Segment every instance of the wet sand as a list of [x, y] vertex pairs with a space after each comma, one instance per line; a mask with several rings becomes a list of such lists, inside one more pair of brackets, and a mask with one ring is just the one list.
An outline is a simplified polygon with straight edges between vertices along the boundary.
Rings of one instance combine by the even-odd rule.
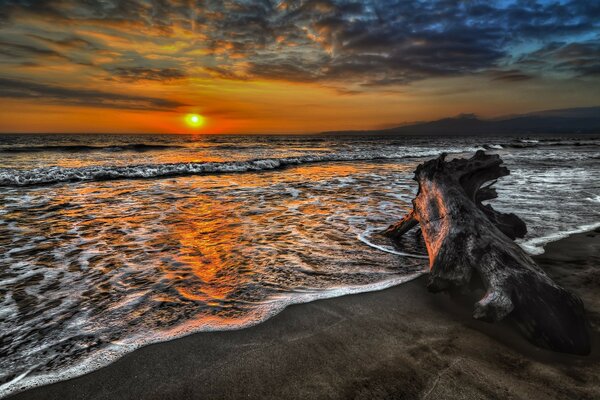
[[442, 294], [432, 295], [425, 290], [426, 277], [386, 290], [319, 301], [289, 307], [277, 316], [255, 327], [238, 331], [195, 334], [184, 338], [139, 349], [107, 367], [81, 377], [17, 394], [10, 399], [260, 399], [510, 399], [599, 399], [600, 393], [600, 230], [573, 236], [548, 245], [545, 254], [535, 259], [560, 284], [582, 297], [590, 318], [594, 339], [592, 355], [584, 357], [557, 354], [530, 346], [508, 323], [488, 324], [470, 318], [471, 306]]

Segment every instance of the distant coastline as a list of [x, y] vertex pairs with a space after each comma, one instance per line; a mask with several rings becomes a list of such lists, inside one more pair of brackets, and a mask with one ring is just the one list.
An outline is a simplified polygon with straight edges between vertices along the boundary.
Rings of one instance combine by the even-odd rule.
[[347, 130], [322, 132], [323, 135], [405, 135], [455, 135], [459, 136], [474, 135], [498, 135], [559, 134], [600, 134], [600, 106], [592, 107], [549, 110], [532, 113], [513, 115], [489, 119], [482, 119], [473, 114], [464, 114], [454, 117], [445, 118], [433, 121], [417, 122], [385, 129], [371, 130]]

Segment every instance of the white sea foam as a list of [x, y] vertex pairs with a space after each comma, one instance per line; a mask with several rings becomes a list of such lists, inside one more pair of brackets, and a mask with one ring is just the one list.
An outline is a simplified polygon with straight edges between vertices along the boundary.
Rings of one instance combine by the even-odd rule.
[[397, 251], [390, 246], [379, 245], [374, 243], [367, 238], [372, 235], [374, 232], [383, 230], [385, 228], [370, 228], [361, 234], [357, 235], [357, 238], [362, 242], [366, 244], [371, 247], [387, 253], [405, 257], [417, 258], [422, 259], [429, 259], [428, 255], [417, 254]]
[[526, 143], [533, 143], [531, 144], [539, 143], [539, 140], [520, 139], [519, 142]]
[[[409, 151], [372, 151], [318, 154], [313, 154], [296, 157], [272, 158], [258, 159], [243, 161], [170, 163], [160, 164], [144, 164], [121, 166], [109, 166], [99, 165], [71, 168], [56, 166], [26, 170], [7, 168], [0, 168], [0, 186], [25, 186], [51, 184], [65, 182], [98, 181], [126, 179], [137, 179], [160, 178], [177, 176], [267, 171], [304, 164], [341, 161], [359, 161], [424, 157], [431, 157], [439, 154], [440, 150], [422, 149], [413, 149]], [[458, 153], [474, 151], [479, 148], [452, 148], [443, 150], [450, 153]]]
[[600, 203], [600, 195], [594, 195], [596, 196], [586, 198], [585, 200], [592, 201], [590, 202]]
[[552, 233], [544, 236], [518, 242], [520, 246], [531, 255], [540, 255], [544, 253], [544, 245], [556, 241], [563, 239], [574, 234], [581, 233], [600, 228], [600, 222], [590, 224], [582, 225], [575, 228]]
[[491, 145], [484, 146], [490, 149], [497, 150], [501, 150], [505, 148], [501, 145], [495, 144]]

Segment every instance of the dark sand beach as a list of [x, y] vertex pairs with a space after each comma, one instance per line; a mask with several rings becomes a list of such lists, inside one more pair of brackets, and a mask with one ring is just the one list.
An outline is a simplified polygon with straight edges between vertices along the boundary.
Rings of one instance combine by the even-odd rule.
[[545, 254], [535, 258], [558, 283], [582, 296], [589, 314], [594, 338], [593, 353], [588, 357], [569, 356], [538, 349], [528, 344], [507, 323], [489, 324], [471, 320], [469, 305], [452, 300], [446, 294], [432, 295], [425, 290], [426, 276], [390, 289], [291, 306], [275, 317], [255, 327], [237, 331], [196, 334], [169, 342], [145, 347], [126, 356], [108, 367], [78, 378], [16, 394], [12, 399], [217, 399], [239, 398], [262, 399], [350, 398], [373, 399], [600, 399], [600, 360], [598, 346], [600, 327], [600, 230], [572, 236], [547, 245]]

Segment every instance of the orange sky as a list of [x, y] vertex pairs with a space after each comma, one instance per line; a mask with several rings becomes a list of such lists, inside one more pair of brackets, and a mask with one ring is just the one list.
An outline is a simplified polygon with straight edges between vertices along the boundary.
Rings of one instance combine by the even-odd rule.
[[[90, 8], [74, 1], [64, 0], [53, 6], [35, 8], [26, 2], [6, 8], [6, 21], [0, 24], [0, 132], [243, 133], [297, 133], [353, 129], [373, 129], [471, 112], [485, 117], [547, 109], [599, 105], [598, 75], [581, 73], [585, 51], [599, 40], [583, 29], [579, 34], [525, 39], [508, 47], [502, 37], [480, 40], [478, 30], [465, 37], [463, 31], [472, 25], [435, 32], [436, 19], [423, 26], [416, 24], [407, 32], [395, 19], [373, 26], [371, 8], [342, 8], [343, 1], [304, 2], [281, 1], [275, 9], [244, 8], [238, 1], [217, 2], [212, 8], [187, 5], [186, 1], [173, 1], [159, 21], [142, 18], [147, 14], [156, 18], [157, 11], [143, 1], [134, 2], [140, 9], [123, 10], [109, 9], [100, 1]], [[187, 113], [199, 113], [207, 119], [203, 128], [190, 128], [183, 120]], [[451, 10], [457, 21], [462, 21], [467, 10]], [[388, 42], [383, 35], [404, 37]], [[551, 46], [558, 38], [563, 40], [562, 47]], [[504, 12], [500, 6], [493, 12]]]
[[[550, 108], [570, 107], [589, 104], [580, 94], [588, 88], [583, 86], [577, 90], [566, 86], [563, 96], [555, 96], [555, 87], [532, 87], [528, 84], [512, 85], [506, 88], [498, 87], [479, 92], [475, 91], [438, 95], [436, 90], [423, 83], [409, 93], [370, 93], [351, 95], [340, 94], [334, 90], [313, 85], [291, 84], [275, 82], [232, 82], [215, 80], [207, 87], [194, 91], [194, 85], [179, 84], [168, 89], [189, 93], [174, 94], [173, 98], [181, 99], [191, 105], [167, 111], [124, 110], [94, 107], [62, 105], [36, 100], [3, 100], [0, 112], [1, 130], [5, 132], [104, 132], [149, 133], [299, 133], [351, 129], [374, 129], [398, 125], [404, 122], [439, 118], [469, 111], [485, 116], [491, 116]], [[185, 122], [186, 113], [197, 113], [206, 117], [206, 124], [200, 128], [189, 128]], [[537, 104], [537, 98], [552, 99], [541, 105]], [[141, 91], [134, 84], [130, 91]], [[479, 82], [483, 87], [488, 83], [483, 79]], [[458, 86], [465, 79], [455, 79]], [[149, 89], [143, 84], [141, 90]], [[593, 99], [593, 92], [588, 95]]]

